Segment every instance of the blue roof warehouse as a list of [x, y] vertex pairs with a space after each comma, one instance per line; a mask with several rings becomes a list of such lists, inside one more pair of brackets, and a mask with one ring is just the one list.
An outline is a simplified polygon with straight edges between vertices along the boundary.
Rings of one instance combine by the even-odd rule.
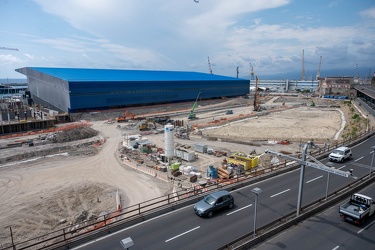
[[195, 100], [199, 92], [202, 99], [207, 99], [223, 97], [245, 96], [249, 93], [250, 81], [245, 79], [194, 72], [172, 71], [134, 70], [67, 68], [26, 67], [15, 70], [27, 76], [29, 90], [35, 103], [50, 107], [60, 111], [69, 112], [75, 112], [84, 110], [101, 109], [106, 109], [116, 107], [120, 107], [173, 102], [178, 102]]

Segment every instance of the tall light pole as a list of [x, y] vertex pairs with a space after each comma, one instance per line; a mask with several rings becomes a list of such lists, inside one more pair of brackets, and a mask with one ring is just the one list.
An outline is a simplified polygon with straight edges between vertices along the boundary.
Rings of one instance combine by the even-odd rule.
[[[302, 199], [303, 193], [304, 180], [305, 166], [304, 164], [301, 164], [300, 172], [299, 187], [298, 195], [297, 208], [297, 218], [300, 214], [301, 210]], [[308, 144], [305, 144], [303, 149], [302, 156], [302, 161], [306, 161], [307, 154]]]
[[372, 168], [374, 160], [375, 150], [375, 146], [373, 146], [370, 148], [374, 150], [373, 151], [372, 153], [373, 153], [371, 162], [370, 169], [369, 178], [371, 178], [372, 170]]
[[[301, 159], [280, 153], [269, 150], [266, 150], [265, 153], [270, 153], [290, 160], [295, 161], [301, 164], [299, 187], [297, 206], [297, 218], [300, 214], [301, 210], [302, 198], [303, 188], [304, 178], [305, 166], [311, 167], [331, 173], [345, 177], [358, 178], [352, 175], [353, 170], [351, 169], [348, 171], [343, 171], [341, 170], [328, 167], [322, 164], [318, 164], [311, 162], [306, 161], [308, 144], [305, 144], [304, 149], [303, 147], [302, 159]], [[375, 145], [374, 148], [375, 150]]]
[[[328, 194], [329, 184], [330, 176], [330, 172], [328, 172], [327, 179], [326, 192], [325, 197], [326, 202], [327, 200]], [[334, 169], [333, 164], [331, 162], [327, 162], [326, 165]]]
[[259, 188], [257, 187], [255, 188], [254, 188], [250, 191], [253, 192], [255, 195], [256, 193], [255, 199], [254, 216], [254, 227], [253, 236], [255, 239], [256, 235], [256, 225], [257, 211], [258, 195], [263, 191]]

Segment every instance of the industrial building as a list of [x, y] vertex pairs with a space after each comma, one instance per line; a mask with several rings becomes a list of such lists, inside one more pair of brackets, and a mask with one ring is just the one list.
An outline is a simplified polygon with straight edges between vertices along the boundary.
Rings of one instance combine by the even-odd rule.
[[200, 99], [208, 99], [225, 97], [244, 96], [249, 94], [249, 80], [203, 73], [193, 72], [171, 71], [136, 70], [96, 69], [72, 68], [56, 68], [34, 67], [27, 67], [16, 69], [16, 71], [27, 76], [28, 85], [31, 96], [35, 103], [60, 111], [72, 113], [80, 111], [106, 109], [110, 108], [174, 102], [179, 102], [195, 100], [200, 92]]

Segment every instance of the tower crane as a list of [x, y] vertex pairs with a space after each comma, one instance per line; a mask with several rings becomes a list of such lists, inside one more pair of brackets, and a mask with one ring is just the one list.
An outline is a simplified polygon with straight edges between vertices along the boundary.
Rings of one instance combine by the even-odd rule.
[[302, 50], [302, 73], [301, 80], [305, 80], [305, 75], [304, 60], [304, 50]]
[[250, 76], [251, 74], [251, 79], [254, 80], [254, 72], [253, 67], [251, 63], [249, 63], [250, 65], [251, 71]]
[[257, 111], [261, 111], [261, 107], [258, 103], [257, 96], [258, 98], [257, 94], [258, 96], [258, 78], [256, 75], [256, 82], [254, 97], [254, 102], [253, 107], [254, 109], [252, 110]]
[[318, 68], [317, 75], [316, 76], [316, 80], [319, 80], [320, 76], [320, 72], [322, 60], [322, 56], [320, 56], [320, 62]]
[[0, 49], [9, 50], [20, 51], [16, 48], [12, 48], [4, 47], [0, 47]]
[[358, 64], [356, 64], [356, 75], [354, 80], [356, 80], [354, 81], [358, 83], [359, 79], [359, 73]]
[[212, 74], [213, 74], [211, 66], [209, 57], [208, 56], [208, 61], [209, 73]]

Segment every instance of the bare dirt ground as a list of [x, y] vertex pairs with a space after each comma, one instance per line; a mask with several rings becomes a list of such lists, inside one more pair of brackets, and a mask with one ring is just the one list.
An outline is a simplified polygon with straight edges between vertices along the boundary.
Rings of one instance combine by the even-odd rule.
[[[35, 152], [42, 149], [58, 147], [54, 144], [16, 148], [1, 150], [0, 173], [0, 247], [10, 244], [10, 225], [12, 228], [15, 241], [19, 242], [95, 216], [103, 212], [115, 211], [115, 192], [119, 191], [123, 207], [131, 205], [166, 194], [172, 190], [171, 184], [132, 169], [120, 163], [118, 150], [124, 134], [140, 133], [137, 129], [119, 128], [117, 123], [107, 123], [106, 119], [118, 116], [110, 113], [81, 114], [80, 119], [90, 120], [91, 128], [99, 133], [91, 138], [78, 141], [58, 143], [62, 150], [51, 150], [48, 156], [31, 160], [23, 159], [24, 152]], [[300, 146], [296, 141], [306, 142], [306, 139], [334, 141], [341, 128], [353, 126], [351, 119], [354, 113], [360, 113], [341, 102], [316, 100], [317, 107], [309, 107], [310, 98], [284, 98], [277, 100], [269, 98], [262, 103], [270, 109], [275, 106], [303, 103], [304, 107], [295, 108], [269, 114], [219, 127], [209, 126], [201, 130], [203, 136], [191, 134], [190, 140], [174, 138], [176, 143], [193, 145], [197, 143], [203, 143], [212, 148], [232, 152], [244, 152], [248, 153], [254, 149], [259, 153], [267, 149], [289, 151], [293, 153], [299, 150]], [[201, 113], [197, 109], [199, 119], [187, 121], [186, 114], [173, 117], [173, 119], [183, 119], [192, 126], [202, 123], [208, 123], [218, 119], [238, 116], [253, 113], [249, 100], [242, 99], [216, 101], [216, 105], [223, 105], [223, 109]], [[210, 164], [219, 164], [223, 159], [199, 153], [199, 159], [192, 164], [203, 173]], [[212, 141], [204, 138], [211, 137], [243, 139], [250, 141], [256, 139], [251, 145], [224, 142], [220, 140]], [[143, 134], [159, 147], [164, 147], [163, 134], [145, 133]], [[288, 145], [271, 144], [266, 140], [277, 140], [281, 138], [295, 141]], [[106, 141], [97, 147], [85, 146], [89, 141], [94, 142], [100, 139]], [[147, 112], [164, 112], [172, 109], [170, 104], [161, 110], [154, 107]], [[233, 115], [225, 115], [227, 108], [233, 104], [242, 104], [233, 109]], [[190, 109], [182, 105], [173, 109]], [[73, 146], [69, 148], [61, 147], [65, 143]], [[15, 155], [12, 159], [3, 160], [10, 155]], [[208, 103], [207, 106], [214, 107], [215, 103]], [[370, 125], [375, 124], [371, 117]], [[344, 134], [344, 129], [338, 137]], [[363, 129], [363, 124], [359, 125]], [[0, 140], [0, 144], [5, 142]]]

